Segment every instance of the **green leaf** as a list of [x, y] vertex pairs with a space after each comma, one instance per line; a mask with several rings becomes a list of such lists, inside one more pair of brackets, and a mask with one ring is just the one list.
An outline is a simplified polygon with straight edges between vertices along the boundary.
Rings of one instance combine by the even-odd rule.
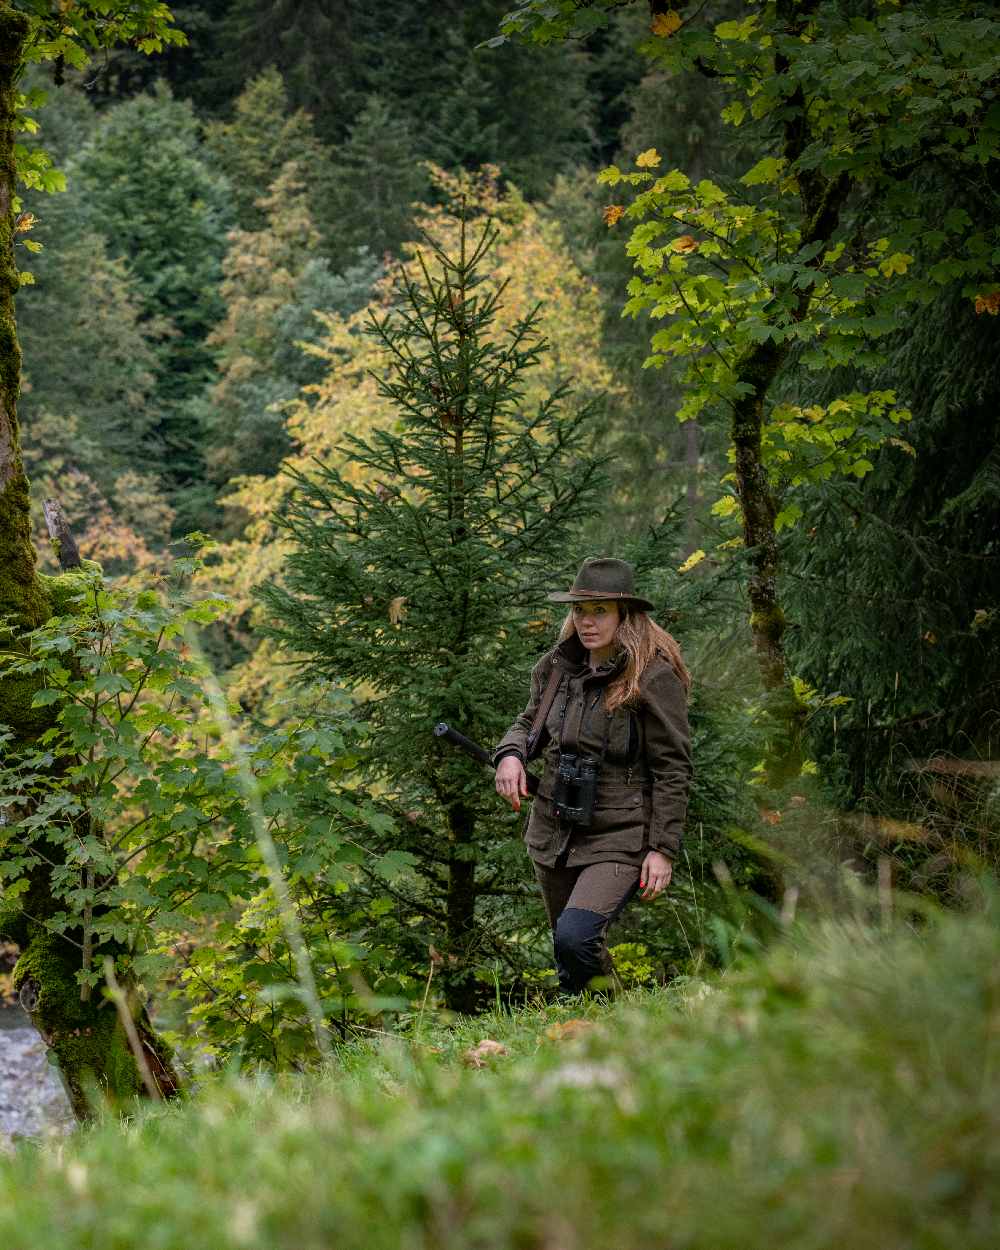
[[32, 699], [31, 708], [38, 708], [52, 705], [66, 697], [65, 691], [60, 689], [46, 688], [36, 692]]
[[747, 42], [756, 29], [759, 19], [758, 14], [753, 14], [742, 20], [733, 20], [722, 22], [715, 26], [714, 31], [716, 38], [725, 41]]
[[747, 186], [752, 186], [774, 181], [781, 175], [787, 164], [786, 158], [769, 156], [761, 159], [748, 171], [739, 180]]
[[796, 504], [792, 503], [787, 505], [778, 512], [775, 518], [775, 529], [779, 532], [783, 529], [793, 526], [803, 515], [803, 509]]

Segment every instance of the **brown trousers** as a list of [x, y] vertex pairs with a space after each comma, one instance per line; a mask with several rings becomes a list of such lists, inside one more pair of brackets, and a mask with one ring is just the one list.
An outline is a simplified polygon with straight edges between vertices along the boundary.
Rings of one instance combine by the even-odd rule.
[[638, 889], [641, 868], [624, 863], [604, 862], [577, 867], [566, 866], [562, 857], [550, 867], [532, 861], [553, 933], [553, 942], [560, 987], [564, 992], [577, 993], [587, 988], [594, 978], [609, 979], [614, 972], [606, 941], [607, 930]]

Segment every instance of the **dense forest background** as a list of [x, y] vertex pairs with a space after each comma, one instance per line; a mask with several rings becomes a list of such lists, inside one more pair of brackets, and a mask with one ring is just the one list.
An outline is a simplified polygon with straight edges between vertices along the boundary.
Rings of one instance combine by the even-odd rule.
[[[56, 571], [40, 501], [59, 498], [86, 558], [97, 560], [130, 611], [105, 619], [87, 646], [116, 645], [152, 674], [175, 618], [140, 595], [184, 584], [188, 644], [171, 672], [180, 704], [218, 680], [214, 729], [173, 709], [159, 757], [138, 756], [113, 716], [101, 747], [133, 771], [121, 809], [164, 822], [162, 838], [141, 843], [141, 883], [105, 891], [106, 938], [157, 991], [157, 1010], [173, 1043], [282, 1063], [314, 1048], [316, 1019], [286, 988], [302, 942], [319, 968], [318, 1002], [342, 1028], [436, 995], [466, 1011], [498, 992], [529, 997], [548, 977], [542, 911], [528, 888], [515, 819], [492, 798], [485, 775], [445, 756], [428, 731], [442, 715], [494, 742], [521, 704], [529, 669], [559, 628], [541, 591], [564, 584], [587, 553], [630, 558], [694, 670], [695, 785], [685, 858], [669, 903], [628, 917], [619, 962], [639, 984], [728, 958], [804, 895], [823, 907], [841, 888], [836, 865], [953, 901], [970, 861], [996, 863], [1000, 377], [995, 300], [974, 302], [958, 272], [894, 324], [877, 359], [859, 355], [813, 373], [795, 352], [779, 368], [774, 391], [804, 409], [853, 390], [879, 390], [908, 411], [897, 438], [872, 437], [856, 472], [779, 477], [779, 586], [792, 708], [776, 709], [761, 685], [745, 597], [752, 556], [738, 536], [726, 415], [711, 406], [685, 411], [683, 360], [648, 360], [654, 324], [645, 310], [622, 316], [635, 268], [599, 170], [660, 161], [729, 188], [760, 155], [759, 133], [720, 123], [726, 84], [639, 57], [651, 20], [645, 5], [617, 7], [593, 33], [539, 46], [495, 37], [510, 0], [372, 5], [359, 0], [217, 0], [174, 10], [190, 42], [152, 57], [112, 48], [83, 69], [31, 67], [26, 86], [48, 93], [26, 145], [44, 147], [67, 180], [60, 194], [25, 193], [40, 250], [16, 305], [24, 358], [20, 415], [42, 568]], [[384, 470], [402, 433], [391, 373], [393, 335], [368, 333], [421, 277], [419, 253], [457, 255], [464, 235], [488, 240], [478, 271], [503, 292], [487, 336], [527, 325], [537, 345], [519, 362], [515, 406], [566, 400], [573, 416], [537, 428], [562, 454], [536, 466], [558, 508], [533, 495], [522, 506], [547, 514], [546, 538], [512, 569], [501, 553], [451, 573], [482, 589], [468, 650], [440, 659], [450, 618], [417, 602], [422, 567], [408, 532], [386, 533]], [[971, 190], [964, 170], [944, 159], [920, 169], [926, 201], [987, 221], [996, 201], [996, 160]], [[299, 928], [284, 928], [259, 843], [265, 825]], [[242, 752], [263, 795], [257, 816], [219, 762]], [[861, 187], [844, 230], [863, 237], [870, 206]], [[354, 520], [336, 540], [315, 518], [340, 507]], [[368, 542], [360, 565], [345, 560], [341, 538]], [[502, 482], [524, 446], [490, 468]], [[431, 481], [441, 466], [429, 453], [420, 470]], [[320, 585], [324, 612], [302, 606]], [[775, 741], [795, 768], [774, 768]], [[391, 568], [396, 545], [414, 572]]]

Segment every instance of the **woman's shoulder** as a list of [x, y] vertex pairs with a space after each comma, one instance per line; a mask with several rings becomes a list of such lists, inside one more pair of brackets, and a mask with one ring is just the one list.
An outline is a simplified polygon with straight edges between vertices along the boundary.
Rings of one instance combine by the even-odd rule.
[[678, 697], [686, 698], [686, 692], [682, 681], [670, 659], [657, 650], [646, 665], [640, 676], [639, 685], [639, 700], [645, 700], [649, 698]]
[[550, 648], [539, 657], [535, 663], [532, 670], [532, 676], [536, 678], [545, 679], [550, 671], [555, 661], [558, 654], [558, 644]]

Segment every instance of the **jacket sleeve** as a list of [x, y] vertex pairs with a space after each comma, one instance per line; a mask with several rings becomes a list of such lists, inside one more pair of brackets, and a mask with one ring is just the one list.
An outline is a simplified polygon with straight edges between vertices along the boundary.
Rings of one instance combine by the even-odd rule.
[[551, 666], [551, 658], [548, 654], [536, 663], [531, 676], [531, 687], [529, 700], [524, 710], [516, 719], [493, 752], [492, 760], [495, 767], [505, 755], [516, 754], [523, 764], [527, 764], [527, 740], [541, 699]]
[[657, 665], [642, 693], [642, 712], [644, 721], [646, 761], [652, 780], [652, 811], [648, 845], [673, 859], [680, 853], [692, 768], [686, 692], [669, 662]]

